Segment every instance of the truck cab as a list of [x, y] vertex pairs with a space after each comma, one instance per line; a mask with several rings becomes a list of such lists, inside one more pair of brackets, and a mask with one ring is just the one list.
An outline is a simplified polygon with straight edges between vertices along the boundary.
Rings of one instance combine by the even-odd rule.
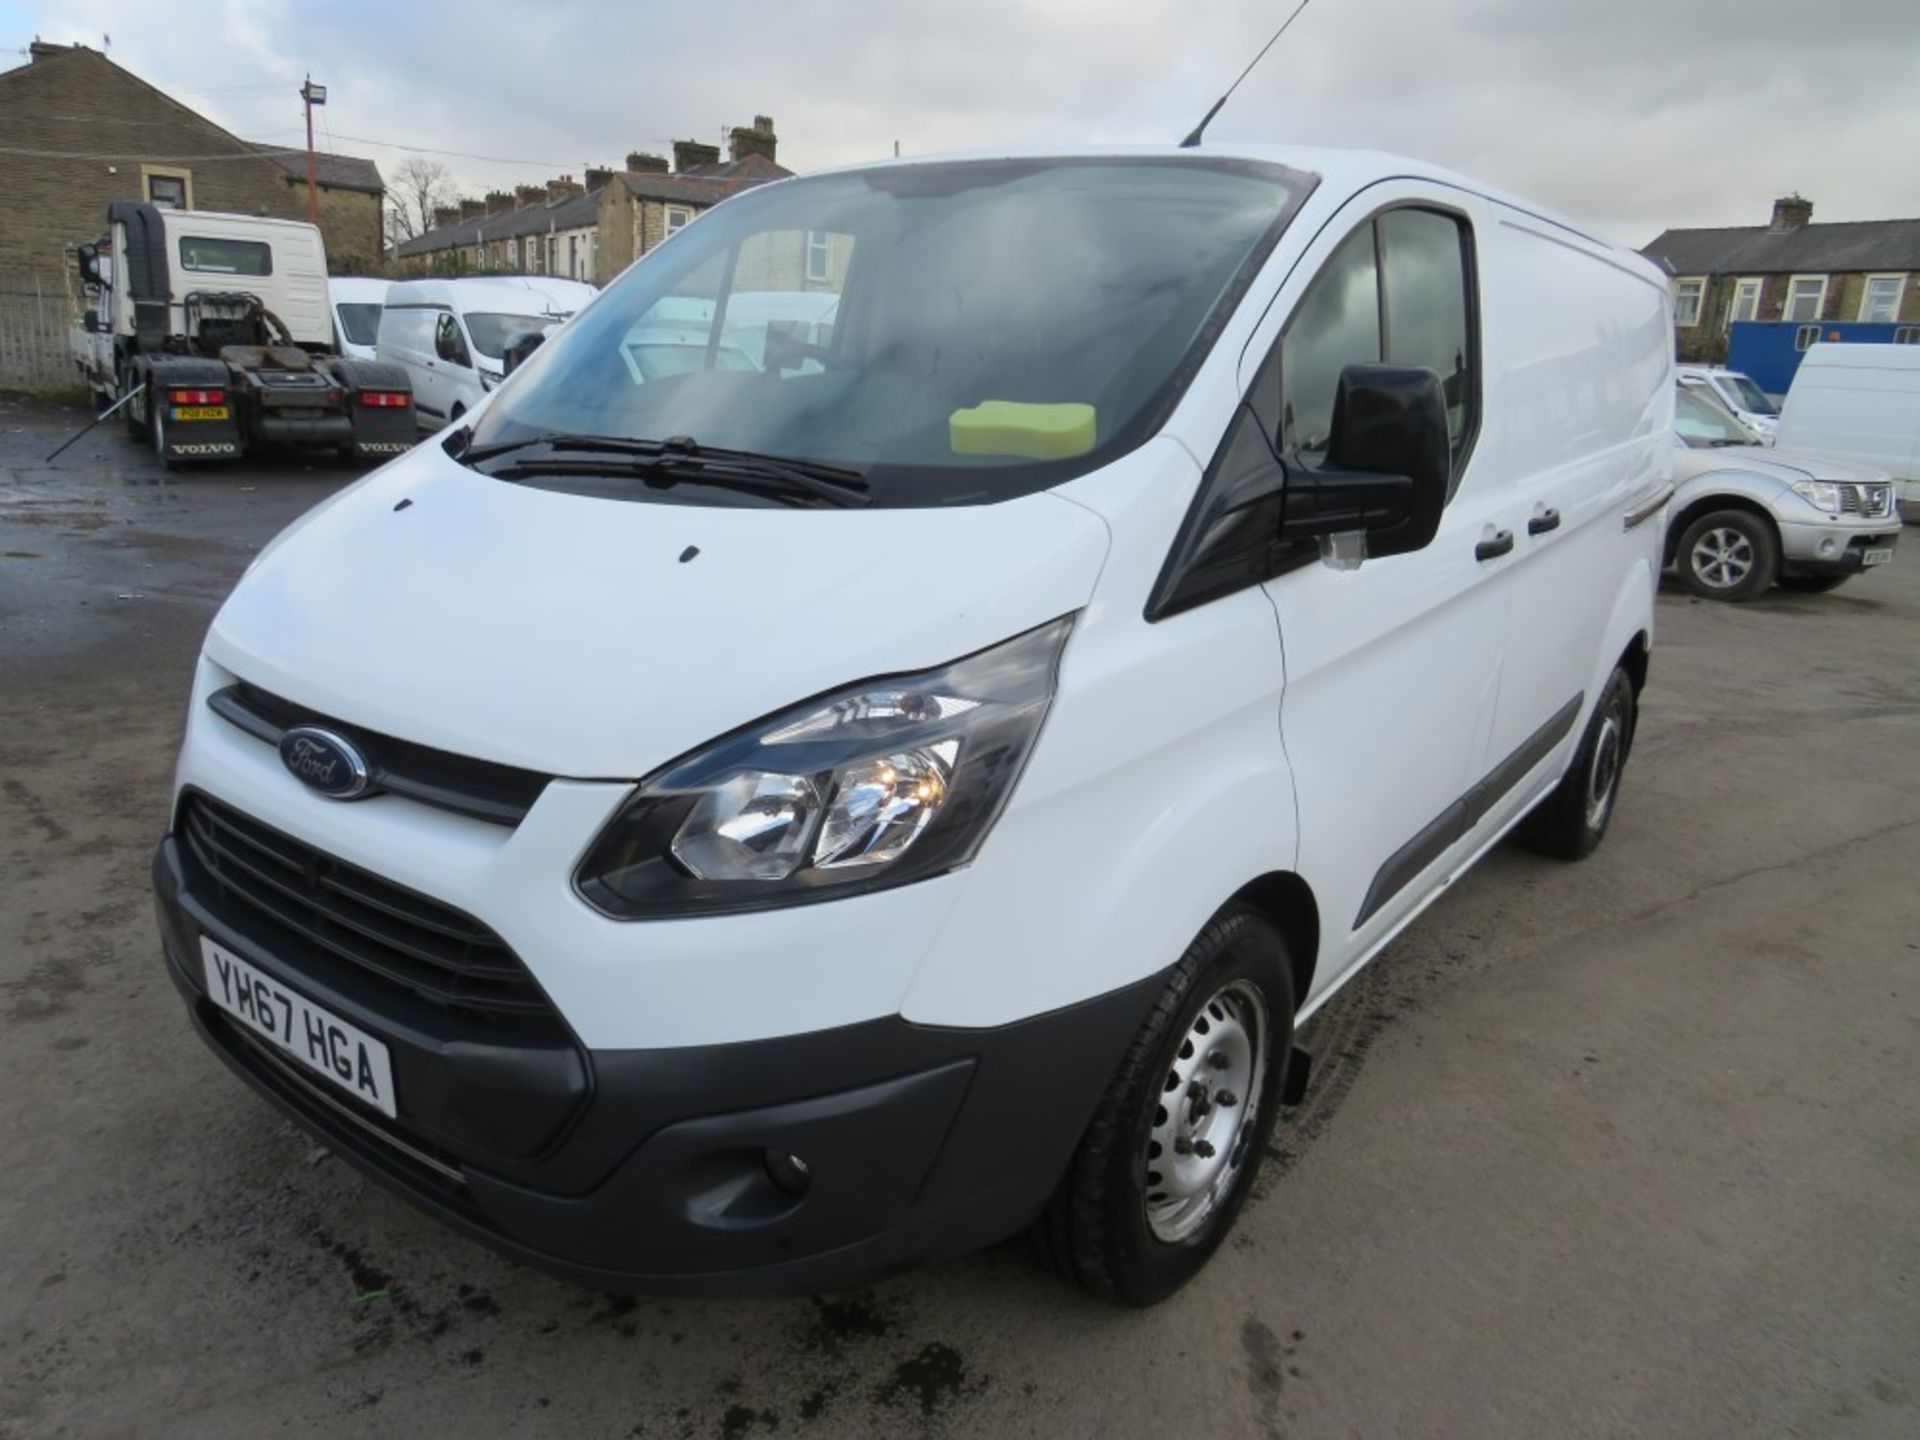
[[199, 211], [171, 211], [124, 200], [109, 206], [107, 234], [79, 251], [80, 274], [91, 303], [75, 357], [86, 383], [105, 402], [121, 401], [129, 438], [150, 443], [163, 463], [230, 458], [269, 445], [325, 446], [364, 460], [399, 454], [412, 440], [412, 395], [403, 372], [338, 356], [328, 304], [325, 248], [318, 228], [299, 222]]

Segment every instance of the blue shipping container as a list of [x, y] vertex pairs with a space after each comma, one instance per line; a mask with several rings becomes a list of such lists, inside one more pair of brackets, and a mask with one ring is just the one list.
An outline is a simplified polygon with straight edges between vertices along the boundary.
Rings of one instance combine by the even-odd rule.
[[1920, 343], [1920, 326], [1857, 322], [1773, 322], [1743, 321], [1731, 325], [1726, 367], [1749, 375], [1761, 389], [1777, 399], [1786, 395], [1805, 351], [1816, 343]]

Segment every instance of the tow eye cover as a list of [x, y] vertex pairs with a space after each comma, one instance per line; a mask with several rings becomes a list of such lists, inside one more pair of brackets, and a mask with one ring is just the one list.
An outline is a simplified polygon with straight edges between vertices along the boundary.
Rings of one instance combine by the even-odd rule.
[[278, 749], [282, 762], [295, 777], [310, 788], [330, 798], [344, 800], [354, 799], [366, 793], [371, 783], [370, 773], [364, 758], [350, 742], [333, 732], [314, 726], [294, 726], [283, 732]]

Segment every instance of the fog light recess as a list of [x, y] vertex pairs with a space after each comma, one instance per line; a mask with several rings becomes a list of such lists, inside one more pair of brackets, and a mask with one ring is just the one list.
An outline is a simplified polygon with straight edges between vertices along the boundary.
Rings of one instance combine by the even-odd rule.
[[765, 1152], [765, 1163], [768, 1175], [772, 1182], [784, 1192], [797, 1197], [805, 1194], [810, 1186], [810, 1172], [807, 1163], [799, 1156], [780, 1151], [770, 1149]]

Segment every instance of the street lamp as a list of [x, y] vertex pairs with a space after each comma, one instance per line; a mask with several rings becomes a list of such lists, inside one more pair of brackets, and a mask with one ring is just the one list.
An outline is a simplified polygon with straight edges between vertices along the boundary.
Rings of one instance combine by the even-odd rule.
[[313, 139], [312, 108], [326, 103], [327, 89], [324, 85], [316, 85], [308, 75], [299, 93], [304, 103], [305, 111], [307, 146], [307, 174], [310, 224], [318, 225], [316, 167]]

